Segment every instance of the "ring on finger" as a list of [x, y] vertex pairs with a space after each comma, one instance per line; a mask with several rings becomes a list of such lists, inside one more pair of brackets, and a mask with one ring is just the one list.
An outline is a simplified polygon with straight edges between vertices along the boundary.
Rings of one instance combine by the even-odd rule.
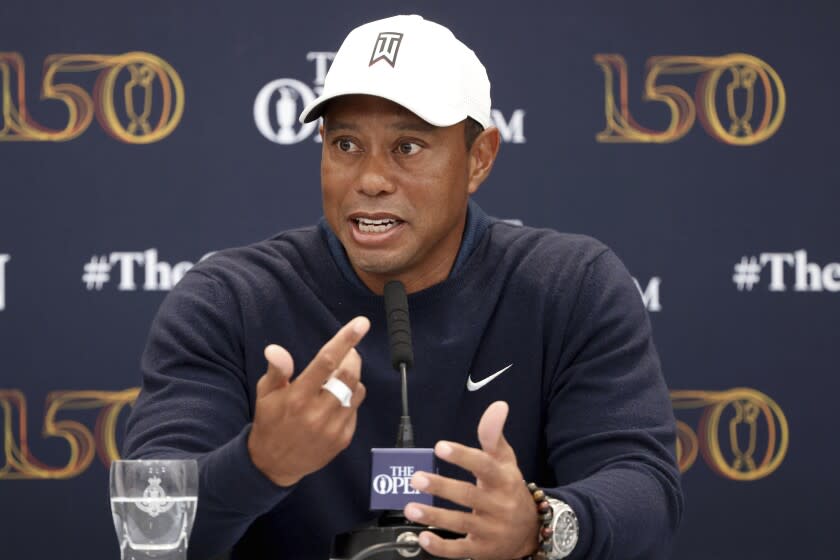
[[342, 407], [349, 408], [351, 405], [351, 401], [353, 394], [352, 390], [342, 381], [336, 377], [332, 377], [321, 387], [331, 393], [340, 403]]

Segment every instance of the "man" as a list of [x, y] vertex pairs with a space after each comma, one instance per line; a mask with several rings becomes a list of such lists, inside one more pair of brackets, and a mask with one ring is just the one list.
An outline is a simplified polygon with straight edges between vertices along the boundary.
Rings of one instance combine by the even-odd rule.
[[[424, 531], [419, 542], [431, 555], [483, 560], [534, 555], [542, 540], [553, 558], [665, 558], [680, 518], [682, 499], [674, 456], [674, 421], [645, 311], [631, 277], [610, 250], [592, 239], [515, 226], [492, 219], [468, 199], [489, 175], [499, 147], [499, 131], [491, 126], [489, 80], [477, 56], [443, 27], [416, 16], [399, 16], [363, 25], [350, 33], [333, 61], [322, 95], [302, 111], [302, 122], [323, 117], [321, 175], [324, 218], [318, 226], [290, 231], [248, 247], [221, 252], [192, 269], [165, 301], [153, 325], [143, 361], [143, 389], [129, 421], [126, 450], [131, 457], [197, 457], [200, 469], [199, 509], [190, 545], [191, 557], [209, 557], [232, 546], [234, 558], [328, 558], [331, 537], [368, 521], [370, 447], [391, 445], [399, 411], [399, 378], [390, 368], [381, 293], [387, 280], [402, 280], [410, 296], [416, 363], [409, 379], [417, 446], [435, 448], [440, 473], [416, 473], [413, 487], [462, 506], [464, 510], [411, 503], [403, 511], [408, 519], [465, 534], [450, 541]], [[535, 499], [524, 480], [544, 488], [558, 520], [556, 540], [542, 534]]]

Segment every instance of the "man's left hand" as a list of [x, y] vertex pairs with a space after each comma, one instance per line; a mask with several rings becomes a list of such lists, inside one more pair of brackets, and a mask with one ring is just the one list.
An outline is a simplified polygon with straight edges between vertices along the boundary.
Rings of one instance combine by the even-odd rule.
[[487, 560], [520, 558], [533, 554], [537, 550], [539, 524], [534, 501], [523, 480], [514, 451], [502, 434], [509, 406], [501, 400], [489, 405], [479, 422], [478, 433], [481, 449], [471, 448], [457, 443], [441, 441], [434, 448], [437, 457], [472, 472], [477, 480], [474, 484], [424, 472], [417, 472], [412, 479], [412, 485], [419, 490], [470, 508], [471, 512], [452, 510], [410, 502], [404, 509], [405, 516], [412, 521], [465, 534], [461, 539], [444, 539], [427, 530], [420, 534], [420, 545], [431, 554], [447, 558], [470, 558], [474, 560]]

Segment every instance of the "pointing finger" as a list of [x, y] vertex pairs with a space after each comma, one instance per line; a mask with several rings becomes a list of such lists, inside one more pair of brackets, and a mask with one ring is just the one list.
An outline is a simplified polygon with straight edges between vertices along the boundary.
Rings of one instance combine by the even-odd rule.
[[348, 353], [358, 344], [370, 328], [370, 321], [365, 317], [360, 317], [355, 318], [342, 327], [320, 350], [313, 360], [296, 379], [295, 384], [305, 391], [314, 394], [320, 391], [321, 387], [335, 370], [339, 369]]

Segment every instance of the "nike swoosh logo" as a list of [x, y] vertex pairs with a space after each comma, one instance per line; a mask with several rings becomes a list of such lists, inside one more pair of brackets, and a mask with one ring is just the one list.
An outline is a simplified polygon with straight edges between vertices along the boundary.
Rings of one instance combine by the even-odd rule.
[[468, 391], [475, 391], [480, 389], [511, 368], [513, 364], [511, 363], [506, 367], [491, 375], [481, 380], [476, 382], [472, 380], [470, 375], [467, 380], [467, 387]]

